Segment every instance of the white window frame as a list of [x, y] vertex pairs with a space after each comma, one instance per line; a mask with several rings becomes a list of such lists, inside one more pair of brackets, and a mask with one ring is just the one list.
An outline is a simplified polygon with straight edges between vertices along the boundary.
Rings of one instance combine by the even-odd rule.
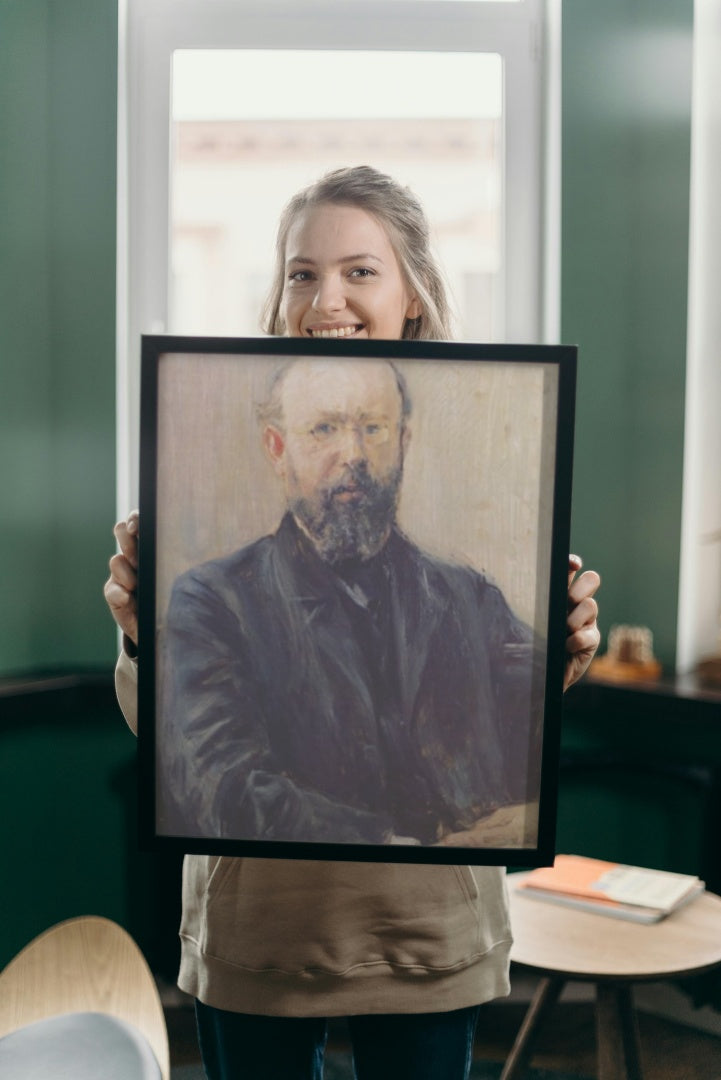
[[686, 374], [683, 490], [676, 667], [679, 675], [689, 674], [701, 660], [718, 655], [721, 647], [721, 504], [721, 429], [717, 415], [721, 398], [721, 366], [718, 351], [721, 323], [718, 293], [721, 282], [721, 257], [718, 240], [721, 218], [717, 186], [721, 178], [721, 151], [718, 135], [721, 113], [718, 90], [718, 70], [721, 57], [721, 0], [696, 0], [694, 7], [688, 315]]
[[175, 49], [335, 49], [498, 52], [504, 59], [504, 112], [506, 133], [504, 169], [505, 341], [556, 341], [559, 325], [560, 235], [560, 72], [560, 0], [472, 0], [294, 0], [119, 0], [117, 351], [117, 412], [118, 512], [122, 517], [137, 501], [139, 429], [139, 358], [141, 333], [165, 333], [168, 318], [171, 61]]

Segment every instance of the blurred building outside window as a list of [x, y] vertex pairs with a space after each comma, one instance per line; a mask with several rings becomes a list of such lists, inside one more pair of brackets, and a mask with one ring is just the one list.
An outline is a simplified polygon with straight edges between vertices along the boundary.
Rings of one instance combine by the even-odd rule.
[[[446, 274], [457, 322], [456, 336], [468, 340], [498, 340], [502, 335], [503, 199], [503, 65], [499, 55], [417, 53], [218, 51], [178, 51], [173, 60], [172, 102], [169, 330], [174, 333], [255, 335], [260, 332], [259, 315], [271, 280], [276, 226], [283, 207], [292, 194], [327, 171], [346, 165], [371, 164], [411, 187], [421, 199], [431, 223], [435, 251]], [[251, 88], [262, 83], [273, 88], [259, 103]]]

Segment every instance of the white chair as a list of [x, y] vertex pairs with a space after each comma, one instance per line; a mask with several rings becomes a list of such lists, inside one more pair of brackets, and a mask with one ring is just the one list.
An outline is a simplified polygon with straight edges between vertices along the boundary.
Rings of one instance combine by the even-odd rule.
[[56, 924], [33, 940], [0, 972], [0, 1076], [23, 1080], [170, 1080], [169, 1051], [165, 1018], [155, 982], [141, 951], [126, 931], [110, 920], [94, 916], [84, 916]]

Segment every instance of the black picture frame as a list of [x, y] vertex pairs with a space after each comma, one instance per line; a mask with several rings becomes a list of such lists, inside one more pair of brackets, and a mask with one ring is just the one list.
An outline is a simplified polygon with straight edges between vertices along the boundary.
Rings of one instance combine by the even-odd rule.
[[[577, 348], [566, 346], [321, 339], [146, 336], [142, 337], [139, 578], [139, 830], [142, 849], [283, 858], [521, 866], [548, 865], [554, 858], [567, 591]], [[286, 508], [284, 486], [265, 460], [262, 444], [272, 420], [258, 421], [258, 406], [280, 367], [332, 363], [365, 386], [379, 362], [389, 364], [413, 404], [397, 519], [399, 531], [382, 547], [381, 593], [370, 654], [358, 645], [366, 632], [345, 576], [339, 599], [336, 574]], [[359, 592], [366, 621], [373, 589]]]

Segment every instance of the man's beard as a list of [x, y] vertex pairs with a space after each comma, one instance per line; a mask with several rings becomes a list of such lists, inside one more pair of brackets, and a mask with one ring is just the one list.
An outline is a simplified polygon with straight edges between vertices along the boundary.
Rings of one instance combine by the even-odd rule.
[[[368, 559], [377, 553], [383, 545], [395, 518], [402, 476], [402, 465], [397, 465], [381, 480], [375, 480], [370, 475], [364, 462], [356, 466], [348, 466], [342, 478], [335, 484], [311, 498], [291, 496], [288, 507], [310, 536], [319, 555], [325, 561], [333, 565], [351, 558]], [[352, 486], [355, 496], [346, 502], [338, 498]]]

